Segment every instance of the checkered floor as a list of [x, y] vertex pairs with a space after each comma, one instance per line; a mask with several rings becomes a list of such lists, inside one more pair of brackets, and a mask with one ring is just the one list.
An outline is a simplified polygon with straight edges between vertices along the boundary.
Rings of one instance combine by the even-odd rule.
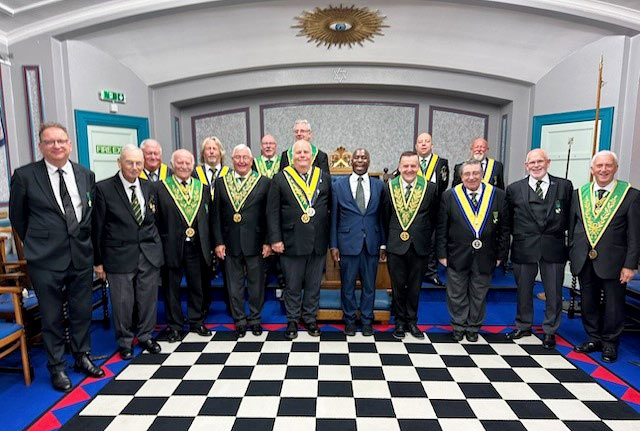
[[543, 349], [540, 340], [533, 336], [514, 341], [505, 340], [503, 334], [481, 334], [478, 343], [453, 342], [448, 333], [428, 333], [423, 341], [409, 336], [403, 341], [394, 340], [390, 333], [376, 333], [374, 337], [346, 337], [340, 332], [324, 332], [320, 338], [312, 338], [302, 331], [294, 342], [285, 340], [283, 332], [266, 332], [258, 338], [250, 334], [238, 341], [233, 332], [216, 332], [210, 340], [191, 333], [180, 343], [162, 343], [163, 353], [158, 355], [140, 354], [65, 426], [62, 430], [163, 430], [250, 431], [273, 430], [301, 431], [310, 430], [422, 431], [527, 430], [556, 431], [609, 430], [640, 431], [640, 415], [601, 386], [557, 352]]

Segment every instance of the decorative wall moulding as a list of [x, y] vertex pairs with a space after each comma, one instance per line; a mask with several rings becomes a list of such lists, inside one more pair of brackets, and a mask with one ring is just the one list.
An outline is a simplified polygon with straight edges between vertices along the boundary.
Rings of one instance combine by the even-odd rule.
[[27, 110], [27, 121], [29, 130], [29, 134], [31, 142], [31, 160], [39, 160], [41, 156], [38, 146], [39, 139], [38, 134], [40, 126], [44, 121], [44, 106], [41, 85], [40, 67], [36, 65], [24, 65], [23, 70], [25, 93], [25, 99]]
[[374, 36], [383, 36], [381, 29], [389, 26], [382, 24], [386, 17], [380, 14], [378, 10], [372, 11], [365, 7], [357, 7], [353, 5], [349, 7], [337, 6], [331, 6], [324, 8], [315, 8], [314, 12], [303, 11], [302, 15], [295, 17], [299, 24], [291, 27], [300, 29], [297, 36], [307, 37], [309, 42], [315, 42], [317, 46], [323, 45], [329, 48], [336, 45], [340, 48], [344, 45], [351, 47], [356, 44], [363, 46], [364, 41], [373, 41]]

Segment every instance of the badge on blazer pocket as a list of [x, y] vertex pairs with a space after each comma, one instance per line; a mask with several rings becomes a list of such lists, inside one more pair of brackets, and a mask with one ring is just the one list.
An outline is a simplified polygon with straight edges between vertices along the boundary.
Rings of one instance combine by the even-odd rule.
[[86, 193], [87, 203], [89, 207], [92, 207], [92, 200], [91, 193], [89, 192]]
[[156, 212], [156, 205], [153, 198], [150, 198], [148, 205], [149, 208], [151, 212], [155, 214]]
[[498, 223], [499, 217], [499, 211], [494, 211], [492, 212], [493, 216], [493, 223], [496, 224]]
[[556, 214], [560, 214], [562, 211], [561, 201], [558, 198], [555, 203], [555, 212]]

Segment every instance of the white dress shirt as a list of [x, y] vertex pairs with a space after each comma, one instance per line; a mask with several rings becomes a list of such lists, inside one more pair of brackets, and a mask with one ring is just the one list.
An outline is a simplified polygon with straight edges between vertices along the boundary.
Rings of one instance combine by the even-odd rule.
[[130, 187], [135, 185], [135, 191], [138, 202], [139, 202], [142, 216], [144, 219], [145, 213], [145, 199], [140, 186], [140, 182], [138, 178], [131, 184], [123, 175], [120, 171], [118, 174], [123, 186], [128, 199], [130, 203], [131, 201], [132, 191]]
[[[66, 187], [71, 199], [78, 222], [82, 219], [82, 201], [78, 189], [73, 169], [71, 164], [68, 160], [65, 165], [60, 169], [62, 169]], [[45, 164], [47, 168], [49, 178], [55, 198], [63, 214], [65, 213], [60, 191], [60, 179], [57, 170], [59, 169], [45, 160]]]
[[[548, 191], [550, 184], [549, 174], [545, 174], [545, 175], [542, 179], [541, 178], [542, 182], [540, 186], [543, 192], [543, 199], [546, 198], [546, 195]], [[529, 185], [535, 193], [537, 181], [533, 176], [529, 175], [529, 182], [528, 180]]]
[[[220, 174], [221, 170], [221, 164], [217, 164], [216, 166], [212, 166], [206, 163], [203, 163], [206, 176], [210, 185], [211, 185]], [[215, 174], [212, 172], [215, 172], [216, 177], [212, 176]]]
[[[425, 157], [419, 157], [419, 162], [420, 170], [422, 165], [423, 159], [425, 167], [428, 167], [432, 156], [432, 153]], [[434, 168], [434, 170], [432, 173], [431, 178], [428, 179], [429, 182], [431, 182], [435, 183], [435, 176], [436, 172]]]
[[401, 176], [401, 182], [402, 186], [403, 196], [406, 195], [408, 185], [411, 185], [411, 191], [413, 191], [416, 182], [415, 178], [414, 181], [410, 183], [407, 183]]
[[616, 183], [615, 179], [614, 181], [612, 181], [608, 184], [606, 186], [602, 187], [597, 184], [597, 182], [594, 183], [594, 190], [595, 196], [597, 199], [598, 194], [598, 190], [604, 190], [609, 193], [611, 193], [614, 189], [614, 187]]
[[[371, 193], [370, 190], [370, 180], [367, 172], [361, 176], [363, 179], [362, 184], [364, 192], [364, 196], [365, 208], [368, 207], [369, 202]], [[356, 194], [359, 175], [354, 173], [352, 173], [349, 178], [349, 182], [352, 196], [356, 200]]]
[[480, 203], [480, 199], [483, 193], [484, 189], [484, 185], [482, 182], [479, 187], [474, 191], [471, 190], [465, 187], [464, 189], [469, 199], [472, 200], [472, 196], [471, 193], [476, 193], [476, 200], [479, 204]]

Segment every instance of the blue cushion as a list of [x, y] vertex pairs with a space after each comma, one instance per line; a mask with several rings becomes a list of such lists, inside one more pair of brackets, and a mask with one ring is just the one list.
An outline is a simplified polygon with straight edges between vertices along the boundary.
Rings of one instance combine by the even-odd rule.
[[[321, 289], [320, 294], [319, 307], [325, 309], [341, 309], [341, 291], [338, 289]], [[391, 306], [391, 298], [385, 289], [375, 289], [374, 310], [389, 310]], [[359, 301], [361, 292], [358, 288], [355, 292], [357, 300]]]
[[[0, 313], [13, 313], [13, 304], [11, 294], [5, 293], [7, 294], [0, 294]], [[26, 298], [23, 297], [23, 309], [29, 310], [37, 306], [38, 302], [37, 298], [33, 291], [29, 291], [30, 293], [28, 297]]]
[[21, 330], [22, 329], [22, 325], [18, 325], [17, 323], [8, 323], [0, 322], [0, 339], [2, 339]]

